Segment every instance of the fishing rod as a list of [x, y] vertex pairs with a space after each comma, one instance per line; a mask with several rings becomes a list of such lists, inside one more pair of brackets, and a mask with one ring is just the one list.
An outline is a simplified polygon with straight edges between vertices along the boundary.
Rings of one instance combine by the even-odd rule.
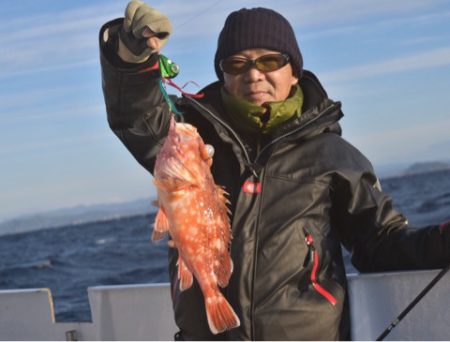
[[423, 290], [419, 294], [400, 314], [397, 318], [392, 321], [389, 325], [383, 332], [375, 341], [383, 341], [384, 339], [398, 324], [413, 308], [432, 288], [450, 269], [450, 264], [449, 264], [439, 272]]

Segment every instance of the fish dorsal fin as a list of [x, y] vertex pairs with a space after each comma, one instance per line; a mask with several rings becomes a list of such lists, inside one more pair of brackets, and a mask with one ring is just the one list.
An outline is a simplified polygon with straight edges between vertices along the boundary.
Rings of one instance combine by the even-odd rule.
[[228, 252], [228, 250], [231, 240], [231, 229], [229, 221], [227, 203], [230, 203], [225, 196], [226, 193], [223, 187], [216, 185], [215, 194], [215, 202], [218, 203], [217, 210], [217, 214], [215, 218], [215, 228], [216, 230], [215, 237], [220, 239], [220, 243], [214, 244], [215, 260], [219, 261], [214, 264], [214, 272], [217, 277], [219, 286], [223, 287], [227, 287], [233, 268], [233, 264]]

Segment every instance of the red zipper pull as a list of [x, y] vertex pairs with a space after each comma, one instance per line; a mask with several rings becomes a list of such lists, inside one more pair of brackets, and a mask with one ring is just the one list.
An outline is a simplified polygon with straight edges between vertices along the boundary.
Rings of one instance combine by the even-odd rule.
[[261, 191], [261, 184], [259, 181], [253, 182], [249, 180], [246, 180], [243, 185], [242, 187], [242, 191], [246, 193], [260, 193]]
[[305, 238], [306, 244], [310, 247], [311, 251], [313, 266], [310, 277], [311, 282], [314, 289], [333, 305], [337, 305], [337, 301], [335, 297], [318, 283], [317, 278], [317, 272], [319, 264], [319, 255], [314, 246], [314, 240], [311, 234], [307, 234]]

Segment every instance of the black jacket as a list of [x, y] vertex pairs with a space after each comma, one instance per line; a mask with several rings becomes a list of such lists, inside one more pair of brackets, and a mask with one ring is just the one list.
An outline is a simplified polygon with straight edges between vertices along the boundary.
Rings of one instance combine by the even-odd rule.
[[[215, 152], [212, 170], [216, 183], [222, 185], [230, 195], [233, 238], [231, 248], [234, 269], [229, 286], [223, 291], [241, 319], [241, 326], [217, 337], [222, 339], [291, 340], [322, 340], [348, 338], [349, 329], [345, 271], [341, 251], [341, 244], [351, 252], [353, 264], [361, 271], [382, 271], [442, 267], [450, 260], [448, 233], [441, 234], [437, 226], [419, 230], [408, 227], [406, 219], [392, 207], [391, 199], [381, 191], [370, 163], [358, 150], [343, 139], [338, 121], [342, 117], [341, 104], [330, 99], [313, 73], [305, 71], [300, 81], [305, 100], [302, 115], [281, 125], [269, 137], [245, 134], [232, 127], [221, 102], [219, 82], [203, 89], [204, 97], [201, 101], [185, 97], [177, 99], [177, 106], [184, 114], [184, 119], [197, 127], [205, 142], [214, 146]], [[169, 110], [158, 87], [159, 71], [142, 71], [156, 63], [157, 55], [142, 65], [129, 65], [119, 60], [115, 53], [118, 20], [104, 25], [100, 35], [103, 88], [110, 127], [142, 166], [152, 173], [157, 152], [168, 131]], [[171, 255], [170, 270], [176, 323], [185, 339], [214, 339], [208, 328], [201, 291], [197, 285], [181, 294], [178, 289], [176, 275], [176, 250]], [[262, 184], [260, 193], [244, 192], [242, 186], [247, 182]], [[105, 42], [105, 29], [110, 35]]]

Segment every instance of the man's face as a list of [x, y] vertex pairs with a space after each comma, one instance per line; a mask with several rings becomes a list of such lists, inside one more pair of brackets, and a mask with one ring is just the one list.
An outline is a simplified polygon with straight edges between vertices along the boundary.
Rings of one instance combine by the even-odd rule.
[[[263, 72], [253, 67], [247, 71], [241, 74], [235, 75], [224, 72], [224, 82], [225, 88], [230, 94], [253, 103], [257, 105], [261, 105], [266, 102], [281, 101], [286, 99], [289, 95], [292, 86], [298, 82], [298, 78], [293, 75], [291, 63], [289, 63], [277, 70], [269, 72]], [[233, 57], [248, 59], [255, 59], [261, 56], [280, 53], [276, 51], [264, 49], [248, 49], [240, 52], [232, 56]]]

